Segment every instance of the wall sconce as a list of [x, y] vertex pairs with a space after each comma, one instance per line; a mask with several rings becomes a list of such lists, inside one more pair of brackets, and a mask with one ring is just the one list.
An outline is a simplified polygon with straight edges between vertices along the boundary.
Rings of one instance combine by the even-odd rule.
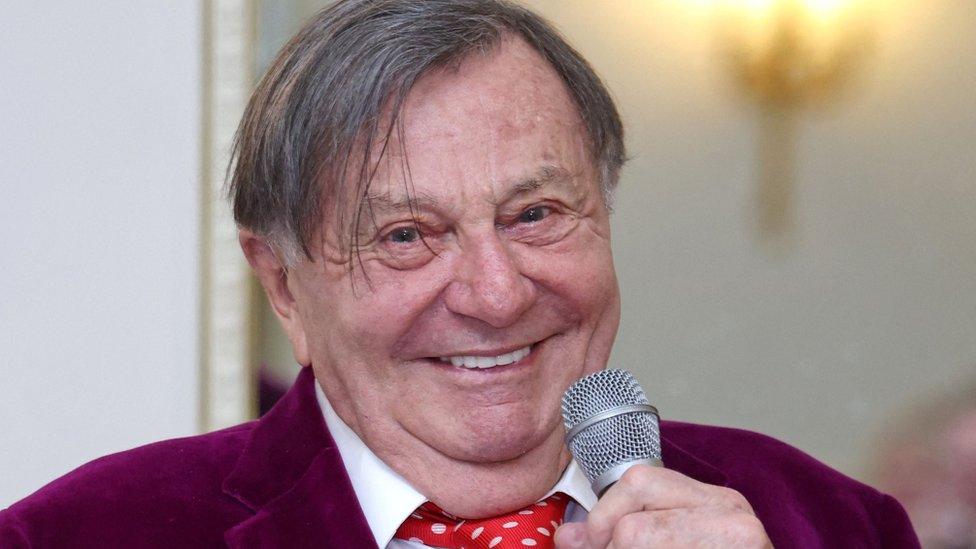
[[758, 215], [760, 235], [769, 239], [782, 240], [789, 235], [793, 190], [796, 116], [803, 108], [821, 105], [837, 97], [858, 70], [873, 42], [871, 0], [715, 0], [718, 8], [719, 38], [738, 88], [759, 110], [760, 120], [758, 160], [759, 166]]

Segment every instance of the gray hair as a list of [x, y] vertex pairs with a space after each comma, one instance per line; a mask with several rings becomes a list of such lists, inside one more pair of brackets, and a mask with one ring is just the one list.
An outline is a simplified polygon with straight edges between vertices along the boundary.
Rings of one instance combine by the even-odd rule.
[[541, 54], [558, 73], [579, 110], [600, 175], [604, 199], [608, 206], [625, 158], [622, 123], [606, 87], [585, 60], [547, 22], [531, 12], [505, 0], [341, 0], [315, 15], [278, 55], [252, 95], [237, 133], [229, 173], [234, 215], [237, 224], [271, 240], [287, 266], [297, 261], [299, 251], [311, 260], [310, 240], [321, 227], [325, 202], [336, 197], [351, 196], [359, 200], [351, 223], [344, 218], [343, 208], [337, 208], [339, 227], [350, 227], [351, 255], [373, 170], [369, 163], [376, 146], [381, 154], [397, 124], [404, 99], [416, 81], [431, 70], [460, 62], [470, 53], [491, 51], [507, 33], [521, 38]]

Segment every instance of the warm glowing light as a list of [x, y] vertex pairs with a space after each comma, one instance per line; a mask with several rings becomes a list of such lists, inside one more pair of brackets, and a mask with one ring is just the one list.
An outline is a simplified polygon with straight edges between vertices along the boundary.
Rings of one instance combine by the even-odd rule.
[[838, 14], [853, 3], [849, 0], [803, 0], [804, 7], [813, 15], [820, 17], [825, 17], [834, 16]]
[[866, 0], [712, 0], [713, 6], [723, 9], [736, 11], [751, 18], [760, 18], [769, 17], [781, 9], [799, 9], [808, 15], [820, 19], [837, 17], [860, 4], [864, 4]]
[[[823, 105], [837, 98], [857, 73], [873, 43], [873, 31], [879, 4], [902, 0], [711, 0], [716, 24], [716, 34], [739, 91], [758, 106], [761, 117], [759, 217], [762, 230], [768, 236], [781, 237], [788, 228], [793, 166], [793, 119], [801, 108]], [[685, 0], [698, 6], [710, 0]]]
[[778, 3], [777, 0], [738, 0], [738, 1], [729, 2], [733, 4], [738, 4], [742, 7], [751, 11], [760, 13], [767, 12], [773, 8]]
[[827, 13], [836, 12], [851, 4], [857, 3], [857, 0], [713, 0], [713, 4], [725, 7], [735, 7], [755, 11], [768, 11], [776, 6], [785, 4], [798, 3], [808, 9], [817, 13]]
[[868, 38], [866, 32], [872, 20], [872, 4], [880, 0], [712, 0], [722, 44], [728, 53], [746, 90], [761, 101], [788, 104], [810, 103], [827, 96], [840, 86], [867, 48]]

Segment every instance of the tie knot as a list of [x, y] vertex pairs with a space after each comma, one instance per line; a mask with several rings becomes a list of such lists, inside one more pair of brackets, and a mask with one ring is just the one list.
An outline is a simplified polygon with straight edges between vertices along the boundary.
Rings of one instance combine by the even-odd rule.
[[548, 549], [554, 547], [552, 539], [556, 529], [562, 522], [570, 498], [560, 491], [544, 500], [508, 514], [480, 519], [463, 519], [447, 513], [431, 502], [425, 503], [407, 518], [397, 531], [395, 538], [421, 542], [430, 547], [466, 549], [510, 549], [532, 547]]

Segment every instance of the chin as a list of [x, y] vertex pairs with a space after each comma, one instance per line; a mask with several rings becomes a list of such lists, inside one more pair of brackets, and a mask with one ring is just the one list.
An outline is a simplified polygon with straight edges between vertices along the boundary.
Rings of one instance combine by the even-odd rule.
[[468, 443], [457, 445], [449, 451], [449, 455], [455, 459], [473, 463], [501, 463], [513, 461], [523, 456], [535, 447], [529, 439], [512, 437], [508, 439], [500, 439], [477, 441], [479, 440], [465, 441]]
[[522, 413], [519, 417], [509, 418], [503, 421], [486, 421], [482, 418], [474, 422], [463, 422], [460, 431], [450, 436], [444, 437], [449, 454], [456, 459], [472, 462], [499, 463], [515, 460], [551, 441], [556, 426], [548, 422], [541, 424]]

